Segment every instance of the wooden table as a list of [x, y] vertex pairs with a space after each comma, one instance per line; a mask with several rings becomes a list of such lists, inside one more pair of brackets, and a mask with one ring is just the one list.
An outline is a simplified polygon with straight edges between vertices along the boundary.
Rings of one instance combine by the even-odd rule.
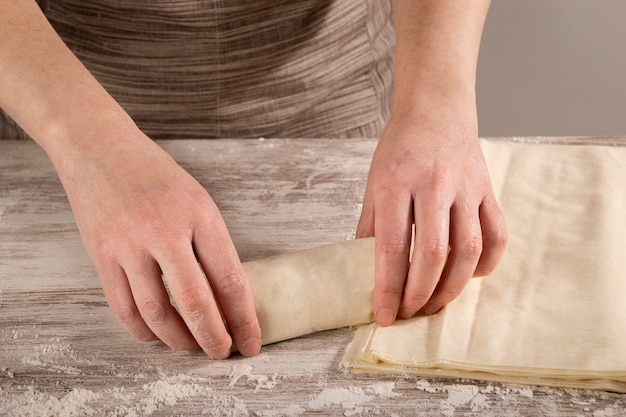
[[[346, 374], [337, 365], [353, 333], [349, 328], [325, 332], [265, 347], [258, 357], [246, 359], [238, 356], [217, 363], [196, 352], [173, 352], [160, 343], [142, 343], [127, 335], [107, 307], [95, 270], [83, 247], [65, 193], [43, 151], [31, 142], [0, 141], [0, 415], [57, 416], [92, 415], [117, 416], [225, 415], [242, 416], [322, 415], [525, 416], [626, 416], [626, 395], [503, 385], [471, 381], [456, 381]], [[347, 239], [354, 235], [374, 140], [256, 140], [166, 141], [158, 142], [209, 190], [221, 210], [243, 261]], [[593, 143], [624, 146], [625, 138], [516, 138], [520, 141]]]

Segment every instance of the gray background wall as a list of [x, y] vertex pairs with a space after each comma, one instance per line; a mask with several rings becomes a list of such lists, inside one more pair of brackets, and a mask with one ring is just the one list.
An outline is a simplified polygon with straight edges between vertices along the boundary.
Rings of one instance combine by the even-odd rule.
[[572, 135], [626, 135], [626, 0], [493, 0], [484, 31], [478, 66], [477, 93], [480, 136]]

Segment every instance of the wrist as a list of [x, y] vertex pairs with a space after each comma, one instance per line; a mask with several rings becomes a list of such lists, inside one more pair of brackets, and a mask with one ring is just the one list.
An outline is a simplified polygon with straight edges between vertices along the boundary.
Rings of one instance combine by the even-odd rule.
[[61, 179], [84, 168], [84, 164], [88, 164], [95, 158], [101, 159], [107, 154], [116, 153], [120, 143], [143, 135], [127, 113], [120, 108], [116, 104], [112, 106], [91, 107], [81, 112], [64, 113], [57, 119], [53, 118], [40, 136], [36, 140], [45, 151], [55, 167]]
[[477, 130], [477, 117], [475, 88], [473, 83], [453, 82], [447, 83], [440, 80], [436, 82], [413, 83], [409, 88], [399, 86], [395, 89], [392, 105], [390, 123], [409, 123], [422, 126], [432, 125], [437, 126], [465, 126], [466, 130]]

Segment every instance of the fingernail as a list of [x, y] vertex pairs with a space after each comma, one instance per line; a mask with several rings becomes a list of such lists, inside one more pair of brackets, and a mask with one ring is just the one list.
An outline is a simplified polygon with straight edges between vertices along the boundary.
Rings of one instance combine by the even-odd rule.
[[261, 341], [257, 338], [252, 337], [248, 339], [243, 343], [239, 349], [240, 353], [245, 356], [256, 356], [260, 352], [261, 346]]
[[440, 305], [435, 303], [427, 303], [425, 307], [424, 308], [425, 313], [428, 315], [433, 315], [440, 311], [441, 310], [443, 306]]
[[395, 320], [396, 316], [392, 311], [393, 310], [383, 308], [378, 310], [375, 315], [376, 316], [376, 320], [380, 325], [384, 326], [388, 326], [392, 324]]

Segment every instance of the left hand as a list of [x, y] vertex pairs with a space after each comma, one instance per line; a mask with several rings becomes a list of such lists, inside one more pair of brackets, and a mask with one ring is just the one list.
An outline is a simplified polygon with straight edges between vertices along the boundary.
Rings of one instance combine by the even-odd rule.
[[[377, 322], [384, 326], [392, 324], [396, 318], [410, 318], [423, 308], [427, 314], [433, 314], [458, 296], [472, 277], [487, 275], [493, 270], [503, 256], [507, 238], [505, 220], [496, 200], [478, 138], [476, 117], [462, 117], [473, 113], [446, 108], [419, 114], [407, 112], [400, 116], [394, 114], [379, 142], [372, 161], [365, 194], [363, 208], [357, 230], [357, 237], [376, 236], [375, 283], [373, 306]], [[414, 250], [410, 263], [409, 252], [413, 242]], [[415, 237], [412, 243], [412, 228], [415, 224]]]

